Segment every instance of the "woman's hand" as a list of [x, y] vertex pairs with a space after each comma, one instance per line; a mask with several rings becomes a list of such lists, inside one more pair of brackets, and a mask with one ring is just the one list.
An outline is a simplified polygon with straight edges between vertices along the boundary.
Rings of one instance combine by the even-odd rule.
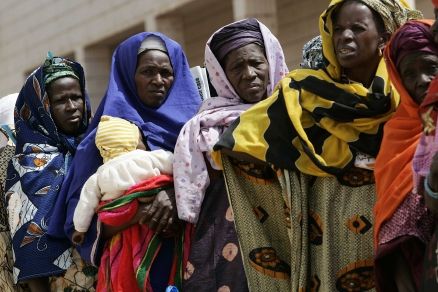
[[177, 231], [178, 223], [175, 201], [175, 197], [174, 190], [173, 189], [169, 190], [164, 190], [159, 192], [155, 197], [152, 203], [146, 207], [143, 211], [143, 215], [138, 222], [141, 224], [148, 224], [149, 227], [154, 230], [159, 234], [161, 234], [166, 237], [174, 235]]
[[155, 198], [156, 197], [140, 197], [142, 198], [138, 198], [139, 204], [136, 214], [128, 221], [121, 224], [117, 226], [110, 226], [112, 225], [103, 224], [103, 237], [106, 241], [112, 237], [118, 233], [135, 224], [138, 224], [140, 221], [144, 216], [145, 212], [148, 210]]
[[[438, 153], [436, 153], [433, 158], [432, 161], [430, 168], [430, 174], [429, 172], [428, 182], [430, 189], [434, 192], [438, 192]], [[430, 210], [436, 214], [438, 214], [438, 199], [435, 199], [430, 196], [426, 194], [425, 195], [425, 201], [426, 205]]]
[[75, 230], [73, 233], [72, 237], [72, 241], [74, 245], [81, 245], [83, 243], [85, 236], [85, 232], [80, 232]]
[[118, 226], [103, 225], [103, 238], [107, 240], [119, 232], [135, 224], [148, 224], [149, 227], [164, 237], [173, 237], [180, 229], [180, 221], [177, 216], [174, 190], [161, 191], [155, 197], [139, 198], [140, 204], [136, 214], [130, 221]]
[[433, 156], [432, 161], [430, 168], [429, 179], [429, 185], [432, 189], [434, 192], [438, 192], [438, 152]]

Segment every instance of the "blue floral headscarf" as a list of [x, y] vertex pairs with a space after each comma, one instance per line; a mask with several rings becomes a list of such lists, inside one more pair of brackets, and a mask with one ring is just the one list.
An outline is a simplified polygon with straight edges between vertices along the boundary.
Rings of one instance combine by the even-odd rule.
[[[49, 99], [45, 83], [45, 73], [42, 65], [28, 77], [18, 96], [14, 112], [16, 135], [16, 151], [8, 166], [6, 186], [6, 200], [9, 216], [9, 223], [13, 240], [13, 248], [15, 256], [14, 275], [19, 280], [35, 277], [40, 277], [58, 274], [64, 271], [70, 264], [69, 249], [72, 245], [64, 238], [55, 239], [47, 235], [48, 228], [54, 221], [52, 217], [54, 206], [72, 155], [74, 155], [81, 137], [68, 136], [58, 131], [57, 127], [51, 115]], [[90, 102], [85, 90], [84, 72], [80, 64], [63, 58], [56, 57], [49, 61], [54, 62], [63, 62], [69, 65], [74, 71], [79, 80], [84, 99], [84, 114], [79, 133], [84, 133], [87, 127], [90, 114]]]
[[[148, 148], [152, 150], [161, 149], [173, 151], [179, 133], [185, 122], [195, 115], [199, 107], [201, 100], [189, 68], [184, 52], [179, 44], [160, 33], [151, 33], [143, 32], [135, 35], [122, 42], [116, 49], [113, 55], [108, 89], [94, 117], [86, 136], [79, 146], [74, 161], [65, 181], [58, 200], [57, 208], [59, 224], [52, 227], [59, 227], [49, 230], [52, 234], [60, 236], [67, 234], [70, 238], [74, 229], [72, 217], [80, 195], [81, 189], [86, 180], [93, 174], [102, 163], [102, 159], [95, 144], [95, 138], [96, 128], [101, 116], [106, 115], [125, 119], [135, 124], [140, 128], [147, 143]], [[143, 104], [138, 96], [134, 79], [139, 49], [142, 41], [150, 35], [158, 36], [164, 42], [174, 73], [174, 80], [164, 102], [157, 108], [148, 107]], [[81, 254], [84, 258], [93, 262], [93, 252], [96, 247], [94, 242], [98, 236], [97, 226], [92, 224], [85, 240], [80, 248]], [[58, 228], [65, 222], [64, 229]]]

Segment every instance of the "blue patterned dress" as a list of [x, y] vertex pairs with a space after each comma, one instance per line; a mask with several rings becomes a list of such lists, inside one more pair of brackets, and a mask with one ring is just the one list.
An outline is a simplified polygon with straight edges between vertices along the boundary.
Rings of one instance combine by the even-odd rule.
[[[8, 218], [13, 244], [14, 265], [13, 270], [14, 279], [20, 281], [32, 278], [51, 276], [61, 274], [72, 265], [72, 250], [70, 241], [64, 236], [54, 237], [47, 234], [48, 227], [51, 223], [55, 202], [71, 159], [74, 154], [80, 138], [66, 136], [59, 132], [51, 116], [49, 99], [44, 83], [44, 73], [41, 66], [28, 77], [17, 99], [15, 110], [15, 124], [17, 139], [15, 154], [9, 163], [7, 172], [5, 200], [8, 211]], [[90, 109], [88, 96], [83, 92], [85, 108], [81, 128], [83, 133], [86, 129], [88, 124]], [[81, 87], [84, 91], [85, 85], [83, 70], [78, 63], [68, 61], [70, 65], [79, 76]]]

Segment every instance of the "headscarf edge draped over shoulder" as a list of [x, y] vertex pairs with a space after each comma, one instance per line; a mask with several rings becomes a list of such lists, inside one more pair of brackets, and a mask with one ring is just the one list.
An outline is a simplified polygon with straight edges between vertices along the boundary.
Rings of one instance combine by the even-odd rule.
[[[335, 57], [331, 39], [331, 23], [330, 16], [335, 6], [343, 1], [336, 0], [331, 2], [328, 9], [321, 15], [319, 23], [325, 57], [329, 63], [326, 68], [317, 70], [301, 69], [292, 71], [279, 84], [272, 96], [256, 105], [244, 113], [240, 117], [224, 134], [214, 149], [218, 150], [223, 147], [238, 152], [242, 152], [280, 168], [289, 169], [297, 169], [304, 173], [317, 176], [336, 176], [342, 183], [349, 184], [344, 178], [345, 171], [353, 166], [357, 152], [362, 152], [373, 157], [377, 155], [383, 133], [383, 125], [391, 116], [399, 102], [399, 96], [390, 83], [385, 64], [382, 58], [372, 83], [369, 89], [358, 83], [347, 84], [338, 82], [340, 75], [340, 69]], [[397, 9], [403, 11], [402, 6], [398, 4]], [[366, 0], [366, 3], [379, 1]], [[393, 23], [394, 28], [399, 23]]]
[[[150, 150], [161, 149], [173, 151], [180, 129], [198, 110], [201, 100], [195, 84], [191, 75], [186, 57], [180, 45], [163, 34], [145, 32], [134, 35], [122, 42], [116, 49], [113, 55], [109, 83], [107, 90], [95, 115], [85, 138], [78, 148], [77, 153], [62, 189], [58, 202], [59, 210], [58, 215], [60, 222], [65, 222], [64, 229], [55, 229], [49, 230], [53, 235], [65, 233], [70, 237], [73, 230], [72, 216], [80, 194], [82, 185], [88, 178], [102, 164], [102, 160], [96, 147], [95, 142], [96, 127], [102, 115], [123, 118], [135, 124], [140, 128]], [[140, 100], [137, 94], [134, 78], [136, 68], [138, 51], [143, 40], [152, 34], [162, 39], [167, 49], [174, 73], [174, 80], [164, 102], [157, 108], [146, 107]], [[88, 236], [81, 249], [82, 256], [94, 262], [94, 258], [90, 258], [97, 247], [93, 245], [99, 230], [94, 230], [88, 233], [94, 236]], [[97, 224], [92, 228], [100, 228]]]
[[[16, 134], [16, 153], [9, 163], [6, 186], [8, 207], [11, 214], [10, 218], [17, 218], [20, 213], [21, 220], [10, 222], [11, 232], [16, 260], [16, 266], [20, 271], [17, 279], [60, 273], [63, 269], [54, 265], [50, 260], [55, 255], [59, 256], [72, 246], [63, 235], [60, 240], [47, 239], [44, 244], [39, 245], [41, 234], [45, 234], [48, 228], [58, 223], [53, 212], [55, 203], [72, 155], [74, 154], [82, 136], [72, 137], [59, 132], [51, 115], [49, 98], [46, 89], [44, 67], [40, 65], [26, 80], [18, 96], [14, 110]], [[85, 81], [83, 69], [80, 64], [63, 58], [57, 57], [58, 62], [67, 62], [79, 80], [84, 100], [84, 110], [80, 132], [85, 132], [90, 116], [90, 102], [85, 89]], [[29, 259], [34, 259], [38, 264], [36, 265]]]
[[382, 224], [390, 218], [405, 199], [413, 190], [413, 175], [412, 160], [422, 132], [422, 126], [418, 111], [419, 107], [410, 96], [402, 82], [401, 78], [397, 70], [396, 61], [406, 55], [405, 51], [411, 52], [420, 51], [423, 46], [427, 45], [427, 40], [433, 43], [433, 38], [429, 31], [424, 30], [421, 26], [431, 27], [433, 20], [418, 20], [408, 22], [395, 33], [385, 48], [384, 54], [391, 80], [401, 97], [401, 102], [394, 115], [386, 124], [384, 128], [384, 135], [380, 151], [376, 161], [375, 172], [377, 195], [377, 200], [374, 211], [375, 215], [375, 222], [374, 235], [375, 245], [377, 245], [379, 238], [379, 234]]

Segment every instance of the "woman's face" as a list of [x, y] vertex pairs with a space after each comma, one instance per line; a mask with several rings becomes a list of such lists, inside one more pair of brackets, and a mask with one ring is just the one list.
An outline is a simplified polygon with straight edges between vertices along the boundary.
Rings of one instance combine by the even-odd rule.
[[342, 68], [347, 69], [352, 69], [373, 66], [380, 60], [379, 50], [383, 48], [383, 39], [380, 35], [372, 11], [365, 5], [356, 1], [352, 1], [344, 4], [337, 13], [333, 22], [333, 34], [332, 39], [336, 57]]
[[437, 43], [438, 45], [438, 8], [436, 8], [434, 9], [435, 21], [433, 25], [432, 25], [431, 29], [434, 39], [435, 43]]
[[137, 67], [135, 73], [135, 82], [138, 95], [143, 104], [149, 107], [157, 107], [161, 105], [167, 96], [168, 91], [172, 84], [174, 79], [173, 70], [171, 63], [167, 54], [158, 50], [149, 50], [139, 55], [137, 63]]
[[267, 88], [269, 81], [269, 65], [264, 53], [264, 50], [258, 45], [252, 43], [231, 51], [225, 58], [224, 63], [225, 74], [238, 95], [243, 100], [248, 103], [255, 103], [267, 97]]
[[421, 103], [425, 96], [430, 83], [438, 73], [438, 56], [429, 53], [419, 52], [415, 52], [404, 57], [401, 61], [398, 69], [402, 82], [409, 94], [417, 104]]
[[53, 81], [48, 84], [47, 91], [49, 99], [51, 115], [59, 131], [68, 135], [78, 135], [82, 123], [84, 111], [84, 98], [79, 81], [77, 79], [70, 77], [63, 77]]

